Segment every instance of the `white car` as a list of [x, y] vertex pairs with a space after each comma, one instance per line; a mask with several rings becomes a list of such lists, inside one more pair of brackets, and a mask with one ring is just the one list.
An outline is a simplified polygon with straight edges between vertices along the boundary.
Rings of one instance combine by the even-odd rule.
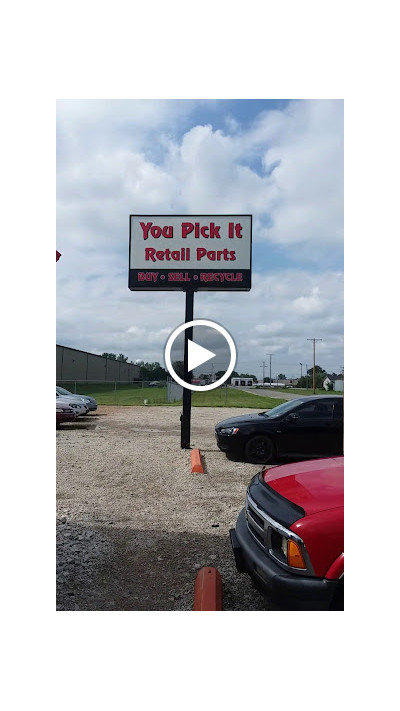
[[97, 410], [97, 403], [95, 399], [91, 396], [83, 395], [75, 393], [72, 393], [64, 388], [56, 385], [56, 392], [61, 396], [68, 396], [77, 397], [83, 400], [83, 402], [89, 407], [89, 411], [93, 411]]
[[72, 396], [61, 396], [56, 393], [56, 404], [60, 404], [60, 405], [64, 404], [71, 407], [73, 411], [77, 413], [77, 416], [86, 415], [88, 411], [88, 407], [80, 398]]

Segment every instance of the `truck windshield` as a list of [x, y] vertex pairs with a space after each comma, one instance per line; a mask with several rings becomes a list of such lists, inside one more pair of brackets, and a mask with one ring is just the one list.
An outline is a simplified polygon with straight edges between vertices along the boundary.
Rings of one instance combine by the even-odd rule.
[[299, 398], [295, 400], [288, 401], [279, 405], [268, 411], [261, 413], [260, 414], [271, 419], [276, 417], [280, 417], [280, 416], [289, 412], [295, 409], [305, 401]]

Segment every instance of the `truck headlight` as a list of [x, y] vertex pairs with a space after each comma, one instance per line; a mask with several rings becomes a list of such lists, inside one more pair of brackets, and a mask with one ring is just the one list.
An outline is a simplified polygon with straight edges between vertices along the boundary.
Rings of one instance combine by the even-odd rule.
[[277, 558], [291, 567], [298, 569], [306, 570], [307, 568], [302, 551], [301, 546], [298, 542], [281, 534], [277, 531], [273, 531], [271, 537], [271, 545], [272, 551]]

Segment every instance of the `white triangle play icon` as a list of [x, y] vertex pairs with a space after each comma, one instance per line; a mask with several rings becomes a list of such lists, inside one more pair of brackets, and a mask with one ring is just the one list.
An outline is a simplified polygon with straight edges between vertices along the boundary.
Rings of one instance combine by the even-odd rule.
[[188, 371], [194, 370], [194, 369], [215, 356], [216, 354], [205, 348], [188, 339]]

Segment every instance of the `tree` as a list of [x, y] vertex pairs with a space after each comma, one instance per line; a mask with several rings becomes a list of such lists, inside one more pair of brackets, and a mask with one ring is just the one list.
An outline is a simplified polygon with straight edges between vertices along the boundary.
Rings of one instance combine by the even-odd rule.
[[117, 360], [117, 358], [116, 354], [104, 352], [103, 354], [102, 352], [102, 357], [109, 358], [107, 359], [113, 360]]
[[281, 373], [277, 376], [278, 381], [279, 380], [284, 380], [286, 379], [286, 375]]
[[226, 371], [222, 370], [215, 372], [216, 379], [219, 380], [224, 375]]
[[122, 362], [126, 362], [128, 361], [128, 357], [125, 357], [121, 352], [116, 359], [118, 361]]
[[177, 376], [181, 378], [182, 379], [184, 379], [184, 361], [175, 361], [171, 364]]
[[[312, 389], [313, 383], [313, 367], [307, 369], [307, 376], [300, 377], [297, 386], [301, 388], [311, 387]], [[326, 371], [317, 364], [315, 367], [315, 385], [317, 389], [322, 388], [322, 384], [325, 379], [327, 375]], [[308, 375], [308, 381], [306, 380]]]
[[162, 380], [166, 380], [167, 376], [167, 371], [161, 366], [159, 362], [147, 362], [142, 365], [140, 369], [141, 380], [148, 381]]

